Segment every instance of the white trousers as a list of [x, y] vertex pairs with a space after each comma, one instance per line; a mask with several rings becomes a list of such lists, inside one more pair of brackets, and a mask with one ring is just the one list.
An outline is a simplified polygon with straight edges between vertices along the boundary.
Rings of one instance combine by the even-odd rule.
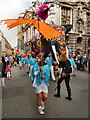
[[7, 78], [10, 78], [10, 72], [7, 72]]
[[50, 67], [51, 74], [53, 81], [55, 81], [55, 77], [54, 73], [53, 66]]
[[5, 84], [5, 78], [0, 78], [0, 86], [4, 86]]
[[31, 76], [31, 71], [32, 73], [33, 66], [30, 66], [30, 70], [29, 77]]

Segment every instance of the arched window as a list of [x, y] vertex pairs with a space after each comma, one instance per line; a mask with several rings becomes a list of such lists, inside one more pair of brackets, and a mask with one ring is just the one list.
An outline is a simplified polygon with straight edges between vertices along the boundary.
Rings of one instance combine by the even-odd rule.
[[82, 38], [80, 37], [77, 38], [77, 43], [80, 44], [82, 42]]

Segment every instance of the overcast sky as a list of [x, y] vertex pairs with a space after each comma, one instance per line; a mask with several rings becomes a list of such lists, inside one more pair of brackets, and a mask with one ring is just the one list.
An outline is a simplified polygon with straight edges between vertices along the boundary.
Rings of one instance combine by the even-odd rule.
[[[27, 10], [30, 6], [32, 2], [33, 1], [37, 1], [35, 0], [0, 0], [0, 20], [7, 19], [17, 19], [19, 17], [19, 13], [26, 11], [25, 10], [26, 8]], [[13, 47], [16, 46], [16, 41], [17, 37], [16, 39], [17, 33], [17, 28], [16, 27], [10, 30], [7, 30], [7, 29], [6, 25], [0, 25], [0, 29], [3, 31], [4, 35], [9, 42], [10, 42]]]

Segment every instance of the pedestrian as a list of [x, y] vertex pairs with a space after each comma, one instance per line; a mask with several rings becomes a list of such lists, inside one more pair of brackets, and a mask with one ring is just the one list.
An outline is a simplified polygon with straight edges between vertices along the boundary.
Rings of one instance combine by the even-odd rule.
[[73, 60], [73, 55], [69, 55], [68, 61], [69, 60], [70, 61], [72, 70], [72, 73], [74, 77], [76, 76], [75, 73], [76, 67], [74, 59]]
[[29, 73], [29, 58], [30, 60], [29, 56], [30, 55], [26, 56], [24, 60], [25, 62], [26, 68], [26, 72]]
[[30, 64], [29, 68], [30, 66], [29, 76], [30, 78], [33, 66], [37, 63], [36, 62], [35, 54], [30, 55], [32, 56], [29, 60], [29, 66]]
[[10, 75], [10, 66], [9, 61], [7, 61], [6, 66], [7, 78], [7, 80], [11, 80]]
[[43, 111], [45, 108], [45, 101], [47, 100], [48, 96], [48, 91], [50, 76], [50, 70], [49, 66], [44, 62], [46, 61], [43, 61], [42, 57], [41, 60], [39, 62], [35, 64], [32, 70], [31, 77], [31, 78], [33, 82], [33, 88], [34, 86], [36, 91], [37, 97], [37, 102], [38, 110], [40, 114], [44, 114], [44, 111]]
[[69, 84], [70, 82], [70, 74], [72, 71], [71, 65], [69, 60], [67, 59], [66, 54], [65, 55], [64, 53], [60, 55], [59, 65], [60, 71], [58, 76], [57, 87], [56, 86], [57, 90], [57, 94], [53, 95], [56, 97], [59, 97], [60, 99], [60, 95], [61, 85], [62, 81], [65, 80], [65, 84], [67, 89], [68, 95], [69, 96], [64, 98], [67, 98], [65, 99], [72, 100], [71, 95], [71, 89]]
[[56, 81], [55, 78], [53, 66], [52, 64], [53, 62], [52, 54], [50, 52], [48, 56], [45, 60], [45, 61], [48, 65], [50, 69], [51, 73], [52, 79], [54, 82]]
[[85, 71], [87, 66], [87, 57], [85, 56], [84, 55], [81, 62], [82, 66], [82, 70]]
[[5, 73], [5, 69], [4, 65], [5, 63], [5, 59], [3, 55], [2, 58], [0, 56], [0, 86], [2, 87], [6, 86], [5, 83], [5, 76], [6, 78]]
[[19, 60], [19, 68], [22, 69], [22, 63], [21, 59], [22, 59], [20, 55]]

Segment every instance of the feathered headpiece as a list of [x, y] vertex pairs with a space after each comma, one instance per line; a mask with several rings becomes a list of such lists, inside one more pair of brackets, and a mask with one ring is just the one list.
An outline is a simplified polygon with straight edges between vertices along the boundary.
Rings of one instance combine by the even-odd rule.
[[39, 5], [39, 10], [37, 12], [38, 17], [42, 20], [46, 20], [46, 19], [48, 16], [48, 10], [50, 13], [50, 7], [49, 9], [48, 5], [44, 4], [40, 6]]

